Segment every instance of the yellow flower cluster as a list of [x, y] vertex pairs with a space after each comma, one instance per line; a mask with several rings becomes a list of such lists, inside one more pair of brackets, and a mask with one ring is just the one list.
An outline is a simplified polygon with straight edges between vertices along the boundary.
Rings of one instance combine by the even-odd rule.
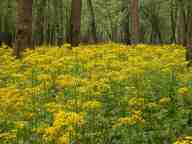
[[162, 97], [159, 101], [160, 106], [161, 105], [165, 105], [169, 103], [170, 101], [171, 103], [171, 98], [169, 97]]
[[94, 100], [95, 101], [88, 101], [84, 103], [83, 103], [82, 107], [86, 110], [91, 109], [89, 110], [94, 110], [102, 108], [102, 103], [98, 101]]
[[0, 117], [5, 117], [5, 116], [9, 117], [10, 116], [14, 116], [12, 115], [8, 115], [11, 113], [16, 113], [20, 111], [22, 114], [22, 110], [24, 110], [25, 106], [29, 101], [29, 97], [22, 92], [23, 91], [13, 87], [7, 87], [5, 88], [0, 88], [0, 107], [1, 111], [0, 113]]
[[70, 126], [77, 126], [82, 127], [84, 123], [84, 115], [82, 113], [68, 112], [61, 111], [57, 112], [54, 116], [54, 120], [53, 125], [55, 127]]
[[145, 99], [144, 98], [140, 98], [135, 97], [131, 98], [128, 102], [128, 105], [132, 107], [139, 107], [140, 108], [144, 106], [145, 104]]
[[10, 133], [6, 132], [8, 133], [0, 133], [0, 141], [1, 139], [8, 142], [10, 141], [14, 141], [12, 140], [16, 139], [16, 133], [12, 133], [14, 132]]
[[40, 74], [42, 75], [38, 75], [37, 79], [41, 81], [50, 81], [52, 79], [50, 75], [46, 74]]
[[117, 128], [123, 126], [131, 126], [135, 124], [138, 124], [143, 125], [145, 121], [141, 115], [141, 112], [137, 111], [135, 111], [131, 116], [127, 117], [122, 117], [117, 120], [113, 126], [113, 128]]
[[173, 143], [176, 144], [192, 144], [192, 137], [190, 136], [185, 136], [187, 137], [179, 138], [177, 142]]
[[178, 89], [178, 93], [183, 96], [187, 96], [189, 93], [189, 89], [187, 87], [183, 87]]
[[44, 128], [38, 128], [34, 131], [37, 133], [42, 136], [45, 142], [52, 141], [53, 141], [57, 144], [69, 144], [72, 139], [73, 139], [76, 134], [76, 129], [79, 128], [83, 127], [84, 123], [84, 114], [80, 113], [71, 112], [57, 111], [59, 112], [55, 112], [54, 117], [52, 124], [52, 126]]

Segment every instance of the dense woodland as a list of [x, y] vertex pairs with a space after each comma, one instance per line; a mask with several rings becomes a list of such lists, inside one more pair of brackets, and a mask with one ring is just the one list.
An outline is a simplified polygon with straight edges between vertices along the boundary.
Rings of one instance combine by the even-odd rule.
[[[72, 35], [76, 35], [81, 42], [87, 43], [112, 41], [117, 42], [121, 42], [129, 44], [134, 43], [153, 43], [157, 44], [164, 43], [181, 43], [186, 45], [191, 29], [191, 2], [188, 0], [118, 0], [120, 1], [112, 0], [103, 1], [105, 0], [61, 0], [57, 1], [45, 0], [32, 0], [26, 2], [21, 0], [16, 1], [14, 0], [3, 0], [0, 6], [1, 10], [0, 15], [0, 31], [11, 32], [15, 34], [17, 25], [15, 24], [17, 20], [16, 14], [20, 11], [24, 14], [22, 18], [26, 17], [30, 18], [32, 15], [32, 30], [33, 40], [36, 45], [44, 43], [52, 44], [56, 44], [60, 37], [64, 41], [70, 42], [70, 36]], [[34, 7], [25, 10], [24, 7], [30, 7], [29, 5]], [[32, 10], [33, 15], [30, 14]], [[75, 31], [75, 34], [74, 33], [70, 31]], [[24, 11], [20, 10], [23, 8]]]
[[0, 5], [0, 144], [192, 144], [192, 17], [192, 0], [187, 0], [1, 0]]

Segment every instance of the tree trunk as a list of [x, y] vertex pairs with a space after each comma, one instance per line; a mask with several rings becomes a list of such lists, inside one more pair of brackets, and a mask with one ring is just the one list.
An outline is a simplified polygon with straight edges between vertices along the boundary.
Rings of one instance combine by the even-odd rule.
[[98, 40], [97, 39], [96, 27], [95, 14], [94, 12], [92, 0], [88, 0], [88, 5], [90, 10], [91, 18], [91, 30], [93, 39], [96, 44]]
[[32, 6], [33, 0], [17, 0], [17, 11], [16, 28], [16, 37], [15, 54], [17, 58], [20, 58], [21, 56], [21, 52], [26, 48], [32, 48]]
[[188, 4], [188, 17], [187, 15], [188, 19], [187, 30], [187, 35], [186, 33], [187, 37], [187, 45], [186, 43], [187, 48], [186, 59], [188, 62], [189, 60], [191, 64], [192, 60], [192, 5], [189, 1], [190, 4]]
[[72, 0], [71, 11], [71, 17], [70, 32], [70, 42], [72, 47], [75, 47], [79, 45], [80, 41], [80, 33], [81, 17], [81, 2], [82, 4], [81, 0]]
[[176, 43], [176, 25], [177, 15], [177, 11], [178, 9], [177, 8], [178, 6], [176, 2], [174, 1], [176, 0], [171, 0], [170, 5], [171, 5], [170, 8], [171, 9], [170, 14], [171, 29], [171, 33], [172, 31], [170, 42], [172, 43]]
[[179, 5], [178, 12], [177, 27], [177, 43], [181, 45], [184, 45], [184, 29], [183, 14], [183, 7], [182, 9], [183, 6], [181, 1], [178, 1], [178, 7]]
[[140, 28], [139, 13], [139, 0], [131, 0], [131, 31], [132, 43], [135, 44], [139, 43], [140, 32]]
[[127, 13], [125, 24], [124, 22], [124, 27], [123, 27], [125, 35], [124, 36], [126, 44], [129, 45], [131, 44], [131, 36], [129, 26], [129, 19], [130, 19]]
[[45, 17], [44, 13], [46, 2], [46, 0], [36, 0], [36, 5], [37, 13], [34, 20], [35, 21], [34, 24], [35, 22], [34, 31], [34, 40], [33, 38], [34, 44], [35, 46], [40, 45], [42, 45], [44, 41], [45, 37], [44, 39], [44, 17]]

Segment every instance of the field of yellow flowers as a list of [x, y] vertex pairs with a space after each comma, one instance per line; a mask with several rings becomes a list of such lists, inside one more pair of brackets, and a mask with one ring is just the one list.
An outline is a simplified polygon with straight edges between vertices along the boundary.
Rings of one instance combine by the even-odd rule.
[[113, 44], [106, 44], [82, 46], [72, 49], [68, 49], [66, 44], [62, 48], [42, 46], [33, 51], [33, 50], [26, 51], [22, 59], [16, 60], [12, 55], [12, 50], [8, 49], [0, 48], [0, 144], [188, 144], [192, 143], [192, 71], [186, 67], [185, 56], [185, 48], [175, 45], [164, 45], [160, 46], [146, 45], [129, 46]]

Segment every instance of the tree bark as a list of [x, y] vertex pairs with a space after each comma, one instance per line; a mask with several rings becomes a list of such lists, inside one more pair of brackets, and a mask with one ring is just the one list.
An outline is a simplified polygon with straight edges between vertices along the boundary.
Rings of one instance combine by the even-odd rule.
[[179, 5], [178, 12], [177, 27], [177, 44], [183, 45], [184, 43], [184, 29], [183, 14], [183, 7], [182, 9], [183, 6], [181, 1], [178, 1], [178, 7]]
[[192, 3], [189, 2], [188, 7], [187, 11], [188, 9], [188, 17], [187, 15], [188, 19], [187, 30], [187, 35], [186, 33], [187, 37], [187, 42], [186, 47], [187, 45], [186, 59], [188, 62], [189, 60], [191, 65], [192, 59]]
[[36, 0], [36, 5], [37, 13], [35, 17], [34, 15], [35, 20], [34, 18], [35, 23], [34, 21], [35, 24], [34, 29], [34, 40], [33, 38], [34, 44], [35, 46], [40, 45], [42, 45], [45, 39], [44, 36], [44, 16], [45, 18], [44, 13], [44, 11], [46, 3], [46, 0]]
[[132, 43], [135, 44], [139, 43], [140, 31], [140, 27], [139, 12], [139, 0], [131, 0], [131, 31]]
[[77, 47], [79, 45], [80, 41], [80, 33], [81, 17], [81, 4], [82, 4], [81, 0], [72, 0], [71, 11], [71, 17], [70, 32], [70, 42], [72, 47]]
[[171, 35], [170, 42], [172, 43], [176, 43], [176, 26], [177, 14], [178, 6], [176, 2], [174, 1], [176, 0], [171, 0], [170, 4], [171, 6], [170, 7], [171, 11], [170, 9], [170, 15], [171, 29], [172, 34]]
[[26, 48], [32, 48], [32, 8], [33, 0], [17, 0], [17, 10], [16, 27], [16, 37], [15, 54], [17, 58], [20, 58], [21, 56], [21, 52]]
[[91, 18], [91, 30], [93, 39], [96, 44], [98, 40], [97, 39], [96, 25], [95, 14], [94, 12], [92, 0], [88, 0], [88, 5], [90, 10]]

